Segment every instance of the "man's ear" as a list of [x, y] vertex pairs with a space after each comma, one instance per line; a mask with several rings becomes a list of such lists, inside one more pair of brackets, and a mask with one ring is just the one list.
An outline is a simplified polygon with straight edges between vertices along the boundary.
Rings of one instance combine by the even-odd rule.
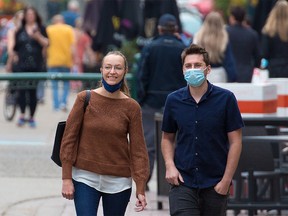
[[206, 73], [209, 74], [211, 71], [211, 65], [208, 65], [206, 69]]

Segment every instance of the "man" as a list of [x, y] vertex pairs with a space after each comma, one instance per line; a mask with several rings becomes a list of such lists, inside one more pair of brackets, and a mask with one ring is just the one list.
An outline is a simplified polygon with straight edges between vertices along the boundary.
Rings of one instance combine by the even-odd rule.
[[249, 27], [245, 26], [244, 22], [246, 13], [244, 9], [238, 6], [231, 9], [231, 13], [229, 19], [230, 25], [227, 29], [228, 34], [229, 38], [236, 64], [237, 78], [236, 82], [246, 83], [250, 83], [252, 79], [253, 71], [255, 67], [260, 67], [261, 58], [260, 53], [260, 47], [258, 35], [256, 31]]
[[[166, 168], [166, 179], [171, 186], [169, 194], [170, 215], [226, 215], [226, 207], [229, 190], [234, 173], [238, 164], [242, 146], [242, 127], [244, 126], [235, 96], [232, 92], [213, 85], [207, 79], [207, 75], [211, 70], [208, 53], [205, 49], [193, 44], [190, 47], [185, 49], [182, 54], [183, 70], [185, 79], [189, 85], [168, 95], [163, 115], [161, 148]], [[174, 147], [175, 139], [176, 143]]]
[[75, 24], [76, 19], [80, 17], [80, 12], [79, 14], [80, 8], [80, 6], [78, 1], [76, 0], [71, 0], [68, 2], [67, 9], [67, 10], [62, 12], [61, 14], [63, 17], [66, 24], [71, 26], [74, 27], [75, 27], [76, 22]]
[[137, 76], [139, 82], [138, 85], [137, 96], [142, 108], [142, 114], [144, 133], [149, 156], [150, 166], [150, 179], [153, 172], [155, 157], [155, 148], [154, 138], [155, 134], [154, 123], [155, 125], [154, 116], [155, 113], [161, 111], [165, 103], [166, 98], [169, 93], [186, 85], [182, 72], [181, 53], [185, 47], [181, 40], [176, 36], [178, 27], [176, 18], [170, 14], [164, 14], [159, 18], [158, 29], [159, 35], [149, 44], [143, 48], [139, 65], [139, 70]]
[[[47, 32], [49, 39], [49, 46], [47, 50], [47, 65], [49, 73], [70, 73], [72, 67], [74, 63], [75, 44], [74, 31], [72, 27], [64, 23], [64, 19], [62, 15], [55, 15], [52, 19], [52, 25], [47, 27]], [[55, 111], [62, 109], [63, 111], [67, 111], [67, 99], [69, 92], [69, 81], [63, 81], [63, 91], [61, 95], [58, 93], [59, 87], [59, 81], [55, 80], [52, 80], [53, 102], [53, 107]]]

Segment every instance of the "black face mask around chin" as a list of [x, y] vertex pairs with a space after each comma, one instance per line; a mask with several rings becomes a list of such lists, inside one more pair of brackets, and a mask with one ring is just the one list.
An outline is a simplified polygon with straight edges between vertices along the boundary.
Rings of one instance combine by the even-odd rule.
[[114, 85], [109, 85], [102, 77], [102, 82], [103, 86], [108, 92], [112, 93], [120, 89], [124, 80], [123, 78], [119, 83], [118, 83]]

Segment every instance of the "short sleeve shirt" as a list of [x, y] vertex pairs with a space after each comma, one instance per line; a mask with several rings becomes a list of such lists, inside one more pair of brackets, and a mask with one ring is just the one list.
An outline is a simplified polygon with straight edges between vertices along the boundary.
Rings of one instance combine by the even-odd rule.
[[213, 85], [208, 82], [208, 90], [197, 104], [190, 93], [188, 86], [180, 89], [168, 95], [163, 115], [162, 131], [169, 133], [177, 133], [177, 139], [174, 158], [175, 165], [184, 179], [185, 185], [194, 188], [207, 188], [216, 185], [223, 177], [226, 166], [229, 147], [228, 133], [234, 131], [243, 127], [244, 125], [238, 106], [237, 101], [233, 93], [228, 90]]

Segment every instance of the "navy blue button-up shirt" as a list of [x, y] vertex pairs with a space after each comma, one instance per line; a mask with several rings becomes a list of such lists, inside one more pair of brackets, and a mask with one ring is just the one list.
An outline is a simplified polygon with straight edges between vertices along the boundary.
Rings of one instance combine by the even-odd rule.
[[174, 158], [175, 164], [184, 179], [184, 184], [193, 188], [207, 188], [216, 185], [223, 177], [226, 166], [229, 148], [228, 133], [243, 127], [244, 125], [238, 106], [237, 101], [233, 93], [228, 90], [213, 85], [208, 82], [208, 90], [197, 104], [190, 93], [188, 86], [180, 89], [168, 95], [163, 115], [162, 131], [169, 133], [177, 133], [177, 139]]

